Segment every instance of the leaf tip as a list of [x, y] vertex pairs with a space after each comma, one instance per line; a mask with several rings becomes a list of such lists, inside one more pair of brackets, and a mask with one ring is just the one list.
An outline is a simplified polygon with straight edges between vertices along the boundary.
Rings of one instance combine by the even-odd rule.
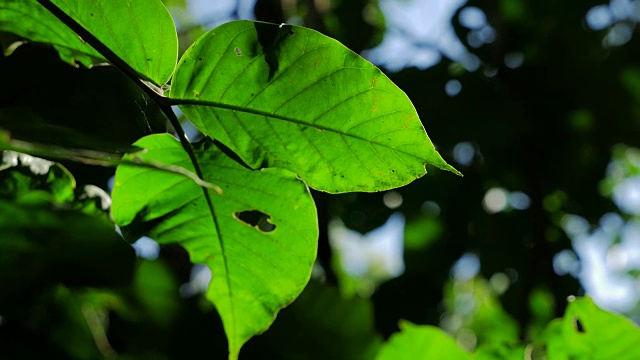
[[459, 171], [452, 166], [447, 164], [447, 168], [444, 170], [447, 170], [453, 173], [458, 176], [463, 177], [465, 176]]
[[447, 163], [443, 161], [441, 163], [435, 164], [434, 165], [440, 169], [443, 170], [448, 171], [458, 176], [463, 177], [465, 176], [459, 171], [455, 168]]

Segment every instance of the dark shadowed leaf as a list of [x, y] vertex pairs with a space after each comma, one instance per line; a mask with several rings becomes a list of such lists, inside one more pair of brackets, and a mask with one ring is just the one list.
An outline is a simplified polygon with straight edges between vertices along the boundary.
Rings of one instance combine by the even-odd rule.
[[[0, 302], [16, 300], [27, 289], [41, 291], [48, 285], [60, 283], [77, 286], [125, 286], [133, 275], [134, 251], [117, 233], [104, 212], [89, 206], [86, 200], [74, 195], [75, 181], [64, 167], [56, 163], [22, 154], [4, 151], [0, 165], [0, 283], [3, 290], [0, 296]], [[114, 269], [113, 263], [119, 264]]]
[[311, 280], [298, 299], [281, 313], [269, 331], [251, 341], [247, 346], [247, 358], [294, 360], [304, 359], [361, 360], [370, 360], [374, 358], [382, 342], [380, 336], [374, 332], [374, 324], [373, 305], [369, 300], [358, 297], [346, 299], [341, 296], [337, 288], [319, 283], [317, 280]]

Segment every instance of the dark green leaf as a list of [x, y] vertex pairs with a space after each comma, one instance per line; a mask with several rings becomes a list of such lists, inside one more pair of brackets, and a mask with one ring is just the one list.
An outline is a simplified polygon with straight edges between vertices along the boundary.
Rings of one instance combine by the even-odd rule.
[[[97, 208], [88, 194], [75, 197], [75, 180], [63, 166], [50, 161], [10, 151], [3, 151], [0, 166], [0, 249], [0, 281], [4, 295], [11, 295], [33, 285], [37, 279], [46, 283], [64, 283], [74, 285], [125, 285], [133, 275], [134, 252], [117, 233], [103, 210]], [[111, 262], [116, 262], [120, 265], [113, 270]], [[20, 267], [25, 271], [13, 271]]]
[[[215, 305], [223, 321], [229, 342], [230, 358], [236, 358], [241, 347], [250, 337], [263, 331], [271, 324], [277, 311], [295, 299], [307, 283], [316, 252], [317, 227], [315, 207], [306, 186], [288, 171], [280, 169], [249, 170], [228, 157], [216, 147], [207, 143], [200, 143], [196, 151], [204, 179], [219, 186], [222, 190], [221, 195], [210, 189], [206, 196], [203, 189], [191, 180], [176, 174], [128, 166], [118, 166], [113, 194], [112, 214], [117, 224], [123, 227], [123, 231], [132, 231], [136, 228], [147, 228], [143, 232], [162, 244], [179, 243], [189, 252], [192, 262], [206, 264], [213, 273], [207, 296]], [[165, 134], [145, 137], [133, 145], [147, 149], [145, 153], [138, 155], [142, 160], [160, 161], [193, 170], [191, 162], [177, 140]]]
[[176, 290], [178, 286], [176, 279], [167, 266], [162, 261], [150, 261], [142, 260], [139, 263], [133, 285], [134, 290], [141, 305], [141, 311], [148, 313], [155, 323], [167, 326], [174, 318], [176, 313], [178, 302], [178, 294]]
[[265, 334], [252, 340], [247, 346], [247, 358], [277, 358], [283, 360], [316, 359], [347, 360], [369, 360], [374, 358], [382, 342], [380, 336], [374, 332], [373, 306], [370, 301], [356, 296], [349, 299], [342, 298], [337, 288], [321, 284], [317, 281], [311, 280], [297, 300], [279, 314], [275, 323]]
[[172, 86], [171, 98], [184, 99], [182, 109], [190, 120], [204, 133], [227, 145], [252, 167], [281, 167], [294, 171], [313, 188], [329, 192], [376, 191], [402, 186], [425, 174], [425, 163], [455, 172], [440, 156], [429, 139], [409, 98], [377, 68], [336, 41], [310, 29], [287, 25], [280, 26], [248, 21], [233, 21], [212, 30], [196, 41], [180, 60]]

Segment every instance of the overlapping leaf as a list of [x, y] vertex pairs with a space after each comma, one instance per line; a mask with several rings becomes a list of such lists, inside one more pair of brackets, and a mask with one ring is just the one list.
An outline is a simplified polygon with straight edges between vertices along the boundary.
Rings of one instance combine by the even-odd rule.
[[[193, 262], [206, 264], [212, 270], [212, 278], [207, 295], [214, 303], [223, 321], [229, 342], [230, 358], [236, 358], [241, 345], [252, 336], [265, 330], [272, 322], [277, 311], [295, 299], [307, 283], [316, 252], [317, 224], [314, 203], [306, 187], [293, 173], [280, 169], [249, 170], [231, 159], [213, 145], [201, 143], [196, 151], [205, 180], [220, 186], [222, 194], [209, 190], [208, 195], [190, 179], [175, 174], [121, 165], [116, 172], [112, 212], [116, 222], [125, 232], [146, 226], [144, 233], [163, 244], [178, 243], [187, 249]], [[150, 135], [134, 144], [148, 151], [138, 156], [144, 160], [162, 161], [192, 170], [193, 166], [179, 143], [169, 135]], [[243, 218], [247, 214], [258, 214], [256, 219]]]
[[[90, 0], [50, 0], [95, 36], [144, 78], [160, 85], [166, 83], [172, 75], [177, 59], [177, 36], [173, 20], [160, 0], [112, 0], [108, 1]], [[3, 0], [0, 4], [0, 30], [8, 31], [32, 41], [52, 44], [58, 51], [62, 59], [72, 64], [81, 63], [86, 66], [99, 62], [105, 62], [103, 57], [62, 22], [50, 13], [35, 0]]]
[[425, 174], [425, 163], [456, 172], [440, 156], [429, 139], [409, 98], [377, 68], [336, 41], [313, 30], [287, 25], [280, 26], [248, 21], [234, 21], [212, 30], [199, 39], [184, 55], [177, 66], [170, 97], [184, 100], [183, 111], [201, 131], [227, 145], [253, 168], [272, 166], [286, 168], [295, 172], [313, 188], [330, 192], [363, 191], [376, 191], [402, 186]]

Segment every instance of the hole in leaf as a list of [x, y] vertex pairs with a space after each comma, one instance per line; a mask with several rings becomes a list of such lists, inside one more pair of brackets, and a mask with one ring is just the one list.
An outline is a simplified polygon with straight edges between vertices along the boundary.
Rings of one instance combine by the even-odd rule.
[[241, 55], [243, 54], [240, 48], [236, 47], [235, 50], [236, 55], [240, 56]]
[[580, 333], [584, 333], [586, 332], [580, 320], [576, 317], [575, 316], [573, 320], [575, 329]]
[[240, 221], [250, 226], [254, 227], [263, 232], [271, 232], [275, 230], [276, 226], [270, 222], [271, 217], [263, 212], [256, 210], [246, 210], [248, 211], [235, 212], [234, 217]]

